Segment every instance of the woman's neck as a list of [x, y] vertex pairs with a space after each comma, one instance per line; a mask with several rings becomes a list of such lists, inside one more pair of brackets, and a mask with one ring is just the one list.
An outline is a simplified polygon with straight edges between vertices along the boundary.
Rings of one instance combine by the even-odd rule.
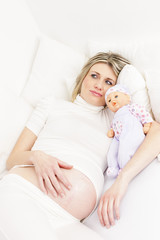
[[96, 106], [91, 104], [87, 102], [78, 94], [75, 100], [74, 99], [74, 104], [75, 104], [81, 107], [82, 108], [83, 108], [91, 112], [93, 112], [97, 113], [103, 110], [104, 108], [104, 106]]

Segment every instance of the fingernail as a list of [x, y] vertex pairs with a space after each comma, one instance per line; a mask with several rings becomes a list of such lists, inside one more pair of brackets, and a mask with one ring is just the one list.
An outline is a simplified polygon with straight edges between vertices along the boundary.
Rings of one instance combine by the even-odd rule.
[[68, 185], [68, 189], [70, 190], [72, 186], [70, 185]]

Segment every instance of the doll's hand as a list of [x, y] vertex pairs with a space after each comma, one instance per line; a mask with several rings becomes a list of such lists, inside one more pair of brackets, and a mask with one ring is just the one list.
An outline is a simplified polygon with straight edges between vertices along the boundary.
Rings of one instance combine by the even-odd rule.
[[143, 127], [143, 130], [144, 134], [147, 134], [149, 131], [152, 123], [150, 121], [149, 123], [145, 123]]
[[113, 138], [115, 134], [112, 128], [108, 131], [107, 135], [109, 138]]

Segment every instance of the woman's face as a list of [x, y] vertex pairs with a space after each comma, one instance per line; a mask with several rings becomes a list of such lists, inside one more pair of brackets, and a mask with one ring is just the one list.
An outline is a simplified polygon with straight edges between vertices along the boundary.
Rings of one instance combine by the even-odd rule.
[[82, 85], [80, 95], [84, 100], [90, 104], [97, 106], [105, 106], [105, 94], [108, 89], [116, 84], [117, 77], [112, 69], [108, 64], [104, 63], [97, 63], [91, 67], [88, 73], [84, 79]]

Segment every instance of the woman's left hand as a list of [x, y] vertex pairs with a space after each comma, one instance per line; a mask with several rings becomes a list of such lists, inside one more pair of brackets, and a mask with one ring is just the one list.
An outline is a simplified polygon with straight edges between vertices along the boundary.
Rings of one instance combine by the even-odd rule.
[[105, 192], [101, 198], [98, 208], [98, 213], [99, 219], [102, 225], [108, 227], [106, 228], [110, 228], [110, 226], [115, 224], [115, 218], [118, 220], [120, 217], [120, 203], [127, 189], [128, 185], [127, 181], [124, 180], [120, 172], [120, 174], [115, 181], [111, 187]]

